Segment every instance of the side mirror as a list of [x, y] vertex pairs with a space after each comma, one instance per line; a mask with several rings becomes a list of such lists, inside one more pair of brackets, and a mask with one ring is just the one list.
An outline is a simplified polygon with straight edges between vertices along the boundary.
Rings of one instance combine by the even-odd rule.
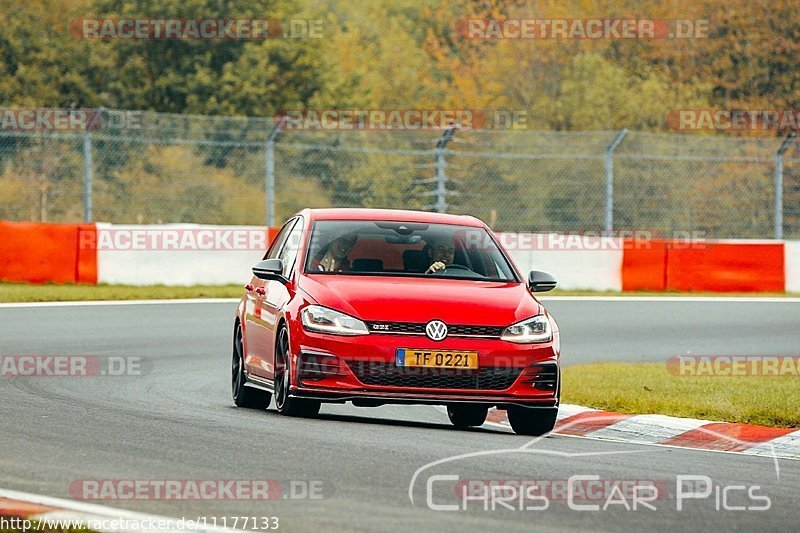
[[287, 281], [283, 276], [282, 272], [283, 270], [283, 262], [279, 259], [268, 259], [258, 262], [252, 269], [254, 275], [260, 279], [269, 280], [275, 280], [284, 282]]
[[556, 287], [557, 283], [556, 279], [548, 273], [539, 271], [530, 271], [528, 278], [528, 286], [531, 292], [546, 292], [552, 290]]

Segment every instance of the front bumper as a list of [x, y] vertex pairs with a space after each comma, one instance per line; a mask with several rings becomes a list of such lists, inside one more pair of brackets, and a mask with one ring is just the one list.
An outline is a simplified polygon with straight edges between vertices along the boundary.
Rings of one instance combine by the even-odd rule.
[[[377, 334], [348, 337], [310, 333], [298, 327], [292, 347], [294, 373], [290, 393], [294, 396], [329, 402], [352, 401], [357, 404], [376, 405], [387, 403], [421, 404], [480, 403], [503, 408], [509, 405], [549, 408], [558, 407], [560, 383], [559, 355], [555, 349], [557, 339], [550, 343], [522, 345], [491, 338], [450, 337], [440, 342], [431, 341], [426, 336]], [[473, 374], [448, 370], [440, 372], [433, 369], [408, 369], [414, 377], [406, 379], [399, 373], [407, 371], [394, 363], [397, 348], [478, 352], [480, 376], [499, 374], [503, 379], [469, 378]], [[364, 367], [371, 369], [372, 377], [386, 368], [394, 379], [365, 379]], [[309, 367], [318, 371], [310, 373]]]

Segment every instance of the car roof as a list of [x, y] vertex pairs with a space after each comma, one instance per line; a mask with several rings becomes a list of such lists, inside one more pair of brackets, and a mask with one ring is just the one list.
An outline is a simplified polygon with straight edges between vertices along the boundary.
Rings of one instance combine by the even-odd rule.
[[350, 220], [408, 222], [435, 223], [479, 227], [485, 226], [479, 219], [468, 215], [459, 215], [407, 210], [381, 209], [351, 208], [323, 208], [321, 209], [307, 209], [302, 212], [308, 214], [311, 220]]

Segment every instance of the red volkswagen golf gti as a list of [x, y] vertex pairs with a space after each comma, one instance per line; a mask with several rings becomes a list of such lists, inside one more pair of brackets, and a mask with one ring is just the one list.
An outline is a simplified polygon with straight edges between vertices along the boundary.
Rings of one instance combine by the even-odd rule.
[[322, 402], [351, 402], [357, 406], [376, 406], [389, 403], [445, 405], [451, 422], [459, 428], [482, 425], [491, 406], [507, 410], [510, 424], [518, 434], [543, 435], [555, 425], [560, 396], [559, 337], [558, 325], [531, 293], [553, 289], [557, 283], [548, 273], [530, 272], [526, 283], [489, 228], [475, 217], [407, 211], [360, 209], [306, 209], [287, 221], [272, 243], [263, 260], [253, 267], [253, 276], [237, 308], [234, 327], [232, 367], [233, 400], [237, 406], [266, 409], [273, 394], [278, 412], [288, 415], [315, 416]]

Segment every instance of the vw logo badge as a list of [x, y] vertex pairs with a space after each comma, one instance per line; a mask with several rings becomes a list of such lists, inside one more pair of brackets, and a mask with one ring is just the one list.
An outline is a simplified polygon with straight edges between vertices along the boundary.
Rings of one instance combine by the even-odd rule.
[[427, 323], [425, 328], [426, 334], [430, 339], [436, 341], [440, 341], [444, 339], [448, 334], [448, 330], [447, 325], [443, 322], [439, 320], [432, 320]]

